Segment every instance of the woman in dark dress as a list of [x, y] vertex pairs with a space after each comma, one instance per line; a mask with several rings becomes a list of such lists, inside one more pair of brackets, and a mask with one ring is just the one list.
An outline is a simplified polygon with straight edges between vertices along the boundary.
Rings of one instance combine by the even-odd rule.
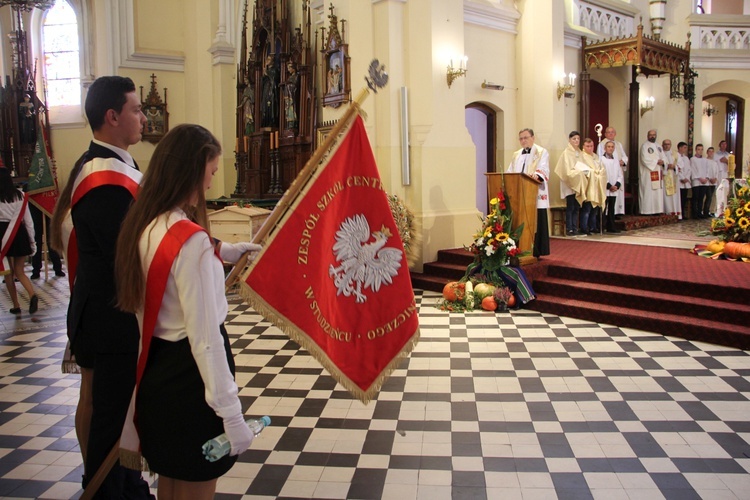
[[[141, 333], [141, 347], [134, 402], [131, 406], [137, 419], [127, 418], [121, 441], [121, 460], [125, 466], [140, 465], [139, 449], [151, 471], [159, 474], [158, 495], [160, 499], [190, 498], [194, 500], [213, 498], [218, 477], [227, 472], [252, 441], [253, 434], [245, 423], [234, 377], [234, 364], [224, 324], [228, 308], [225, 294], [222, 260], [235, 263], [244, 252], [260, 250], [260, 246], [249, 243], [219, 243], [217, 254], [208, 230], [205, 194], [218, 167], [221, 148], [215, 137], [202, 126], [182, 124], [168, 132], [156, 148], [140, 187], [139, 195], [122, 224], [116, 252], [116, 273], [119, 307], [138, 316]], [[225, 432], [231, 445], [231, 453], [215, 462], [208, 462], [202, 454], [202, 444]]]
[[28, 294], [30, 306], [28, 311], [32, 314], [38, 310], [38, 298], [35, 293], [31, 282], [24, 272], [26, 258], [36, 253], [36, 244], [34, 238], [33, 220], [27, 206], [28, 202], [23, 193], [14, 186], [10, 171], [6, 168], [0, 168], [0, 233], [2, 233], [2, 245], [0, 253], [3, 259], [7, 257], [9, 264], [8, 268], [3, 264], [3, 271], [6, 287], [13, 304], [10, 313], [15, 314], [20, 314], [21, 310], [16, 289], [15, 280], [17, 278]]

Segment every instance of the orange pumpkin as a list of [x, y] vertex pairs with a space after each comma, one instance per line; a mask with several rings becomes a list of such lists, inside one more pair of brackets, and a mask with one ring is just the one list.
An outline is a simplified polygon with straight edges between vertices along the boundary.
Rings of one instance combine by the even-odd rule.
[[443, 298], [448, 301], [464, 300], [465, 294], [465, 283], [453, 282], [449, 282], [444, 286], [443, 293]]
[[750, 258], [750, 243], [727, 242], [724, 247], [724, 253], [729, 257], [734, 259], [745, 258]]

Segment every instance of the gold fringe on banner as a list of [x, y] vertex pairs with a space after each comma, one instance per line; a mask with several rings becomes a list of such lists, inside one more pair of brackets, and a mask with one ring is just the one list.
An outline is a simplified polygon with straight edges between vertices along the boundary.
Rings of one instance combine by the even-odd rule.
[[363, 390], [344, 374], [328, 356], [326, 352], [305, 333], [285, 317], [279, 314], [265, 301], [258, 295], [253, 293], [250, 287], [243, 280], [240, 294], [257, 312], [280, 329], [294, 341], [309, 352], [331, 375], [339, 384], [364, 404], [368, 404], [379, 391], [384, 383], [401, 362], [405, 358], [411, 353], [419, 341], [420, 333], [419, 329], [412, 335], [399, 352], [381, 372], [373, 383], [367, 390]]

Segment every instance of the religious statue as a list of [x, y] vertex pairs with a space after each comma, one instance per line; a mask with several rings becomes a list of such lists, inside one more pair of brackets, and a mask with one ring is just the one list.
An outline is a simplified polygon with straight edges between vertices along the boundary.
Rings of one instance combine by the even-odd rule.
[[266, 57], [264, 73], [262, 77], [262, 118], [261, 125], [264, 127], [271, 127], [278, 126], [278, 104], [278, 83], [279, 77], [278, 70], [274, 63], [274, 57], [270, 55]]
[[249, 83], [247, 75], [245, 78], [245, 86], [238, 108], [243, 108], [244, 120], [245, 127], [244, 128], [244, 135], [247, 136], [251, 135], [255, 130], [254, 115], [253, 117], [255, 100], [255, 87]]
[[288, 75], [284, 94], [284, 109], [286, 125], [286, 129], [296, 129], [298, 125], [297, 104], [298, 100], [297, 96], [298, 82], [298, 75], [296, 67], [293, 61], [288, 61], [287, 64]]
[[23, 97], [23, 101], [19, 105], [20, 140], [22, 144], [34, 144], [36, 141], [36, 133], [35, 124], [36, 110], [33, 102], [30, 101], [31, 97], [27, 92]]

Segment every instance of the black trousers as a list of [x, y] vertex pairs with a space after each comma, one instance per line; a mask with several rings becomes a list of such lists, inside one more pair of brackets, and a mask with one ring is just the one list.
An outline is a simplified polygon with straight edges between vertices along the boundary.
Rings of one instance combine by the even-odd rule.
[[692, 215], [694, 219], [698, 219], [703, 217], [703, 207], [705, 200], [707, 192], [707, 186], [700, 185], [702, 186], [693, 186], [692, 189], [693, 196], [692, 197]]
[[48, 254], [53, 266], [54, 271], [58, 273], [62, 271], [62, 266], [61, 259], [58, 253], [49, 248], [49, 218], [45, 216], [39, 208], [30, 203], [28, 205], [32, 217], [35, 234], [35, 240], [37, 248], [37, 252], [32, 258], [32, 273], [39, 274], [42, 266], [42, 249], [43, 227], [43, 220], [47, 218], [47, 243], [49, 252]]
[[703, 207], [702, 213], [704, 217], [709, 217], [711, 211], [710, 209], [713, 198], [715, 192], [716, 186], [710, 185], [705, 187], [706, 195]]
[[606, 230], [611, 231], [615, 230], [615, 214], [616, 196], [607, 196], [606, 201]]
[[681, 208], [683, 220], [690, 218], [693, 216], [687, 212], [688, 200], [688, 195], [690, 191], [690, 188], [685, 189], [681, 188], [680, 191], [681, 204]]
[[[84, 487], [102, 465], [111, 450], [120, 438], [135, 384], [137, 357], [137, 352], [122, 354], [107, 354], [97, 353], [94, 366], [93, 389], [93, 409], [85, 470]], [[106, 477], [94, 498], [101, 499], [142, 499], [151, 498], [148, 485], [142, 478], [140, 472], [123, 467], [117, 462]]]

